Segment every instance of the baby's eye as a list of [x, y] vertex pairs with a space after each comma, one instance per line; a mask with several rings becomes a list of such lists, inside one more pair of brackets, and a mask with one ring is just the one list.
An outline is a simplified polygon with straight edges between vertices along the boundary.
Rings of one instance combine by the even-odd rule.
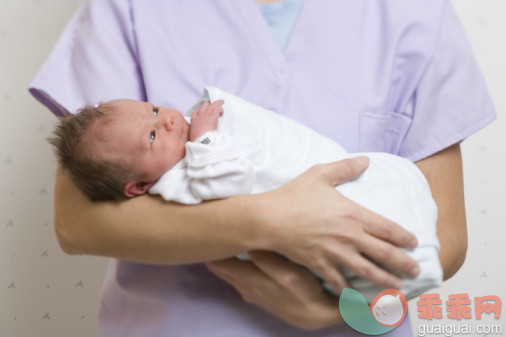
[[159, 108], [157, 107], [153, 107], [153, 114], [156, 115], [158, 114], [159, 110]]
[[153, 129], [153, 131], [151, 131], [150, 136], [150, 143], [152, 143], [156, 137], [156, 133]]

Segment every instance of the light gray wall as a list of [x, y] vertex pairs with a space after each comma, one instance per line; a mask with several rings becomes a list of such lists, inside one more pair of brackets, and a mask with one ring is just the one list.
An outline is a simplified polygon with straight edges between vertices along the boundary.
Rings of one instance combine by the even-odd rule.
[[52, 208], [55, 161], [50, 148], [45, 139], [50, 133], [56, 118], [30, 96], [26, 88], [48, 54], [64, 26], [81, 1], [73, 0], [0, 0], [0, 210], [0, 337], [59, 337], [69, 336], [80, 337], [97, 336], [97, 319], [98, 299], [107, 259], [95, 257], [68, 256], [61, 252], [54, 233]]
[[[97, 313], [98, 297], [107, 259], [83, 256], [68, 256], [60, 251], [53, 229], [52, 201], [55, 164], [49, 145], [45, 141], [56, 119], [27, 93], [26, 88], [52, 47], [66, 22], [81, 1], [75, 0], [0, 0], [0, 247], [0, 337], [21, 336], [67, 336], [80, 337], [97, 335]], [[479, 63], [484, 73], [499, 115], [498, 120], [463, 143], [464, 173], [469, 236], [469, 250], [465, 265], [454, 278], [438, 290], [444, 302], [453, 293], [469, 293], [470, 298], [487, 295], [497, 295], [506, 301], [506, 269], [502, 260], [505, 256], [506, 222], [500, 212], [504, 209], [506, 184], [506, 157], [504, 148], [506, 124], [503, 117], [506, 106], [506, 46], [506, 3], [502, 0], [454, 0], [454, 5], [468, 33]], [[437, 320], [437, 324], [501, 324], [506, 328], [504, 312], [499, 322], [475, 320], [473, 311], [473, 319], [464, 321]], [[417, 318], [417, 301], [410, 301], [410, 314], [416, 334], [418, 325], [427, 323]]]
[[[433, 291], [439, 293], [443, 303], [443, 313], [444, 319], [434, 320], [432, 324], [463, 325], [471, 324], [475, 330], [480, 325], [502, 325], [503, 334], [506, 335], [506, 312], [502, 314], [500, 320], [486, 319], [476, 320], [473, 303], [472, 319], [459, 321], [447, 319], [445, 302], [450, 294], [467, 293], [472, 302], [476, 296], [496, 295], [506, 302], [506, 265], [504, 261], [506, 257], [506, 221], [500, 212], [505, 209], [506, 198], [504, 193], [506, 189], [506, 152], [504, 148], [506, 141], [506, 120], [504, 119], [506, 110], [506, 29], [506, 2], [502, 0], [452, 0], [454, 7], [467, 33], [474, 50], [475, 56], [483, 72], [498, 115], [497, 120], [462, 143], [464, 170], [464, 179], [469, 245], [466, 261], [457, 274], [440, 288]], [[418, 318], [416, 299], [409, 302], [409, 313], [413, 323], [413, 330], [416, 336], [418, 326], [429, 323]], [[476, 332], [465, 336], [485, 336]]]

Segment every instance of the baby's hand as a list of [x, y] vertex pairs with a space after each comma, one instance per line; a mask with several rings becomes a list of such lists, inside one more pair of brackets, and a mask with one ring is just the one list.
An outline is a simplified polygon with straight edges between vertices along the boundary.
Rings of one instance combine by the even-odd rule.
[[217, 130], [218, 124], [218, 118], [223, 115], [223, 110], [222, 106], [224, 102], [223, 100], [217, 100], [211, 104], [210, 101], [206, 101], [197, 109], [193, 112], [191, 116], [190, 135], [190, 141], [194, 142], [193, 141], [208, 131]]

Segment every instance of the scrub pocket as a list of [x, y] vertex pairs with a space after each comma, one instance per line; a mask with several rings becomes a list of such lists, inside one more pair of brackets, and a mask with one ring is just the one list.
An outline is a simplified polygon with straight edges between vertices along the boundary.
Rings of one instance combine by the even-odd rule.
[[365, 112], [359, 114], [359, 152], [386, 152], [394, 154], [398, 154], [401, 145], [411, 125], [412, 119], [399, 113], [391, 112], [387, 114], [369, 113]]

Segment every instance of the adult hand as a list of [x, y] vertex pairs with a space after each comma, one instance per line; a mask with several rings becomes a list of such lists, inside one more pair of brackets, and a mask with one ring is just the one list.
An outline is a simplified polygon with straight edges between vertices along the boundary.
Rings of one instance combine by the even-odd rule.
[[392, 268], [410, 277], [416, 276], [419, 272], [418, 264], [397, 247], [415, 248], [417, 244], [415, 236], [393, 222], [361, 206], [342, 195], [333, 187], [360, 176], [366, 169], [369, 162], [367, 157], [360, 157], [353, 159], [347, 159], [332, 163], [316, 165], [284, 186], [259, 196], [262, 212], [262, 223], [266, 224], [265, 245], [262, 249], [276, 252], [299, 264], [307, 267], [318, 273], [335, 289], [339, 292], [348, 285], [338, 267], [344, 265], [355, 272], [358, 276], [384, 287], [393, 288], [402, 288], [402, 282], [399, 277], [380, 267], [371, 260]]
[[214, 262], [206, 263], [207, 268], [219, 277], [233, 286], [239, 293], [244, 301], [255, 305], [294, 326], [305, 329], [318, 329], [343, 322], [339, 313], [337, 297], [325, 293], [320, 284], [310, 272], [299, 266], [274, 253], [263, 251], [252, 251], [248, 253], [254, 262], [242, 261], [236, 258], [231, 258]]

